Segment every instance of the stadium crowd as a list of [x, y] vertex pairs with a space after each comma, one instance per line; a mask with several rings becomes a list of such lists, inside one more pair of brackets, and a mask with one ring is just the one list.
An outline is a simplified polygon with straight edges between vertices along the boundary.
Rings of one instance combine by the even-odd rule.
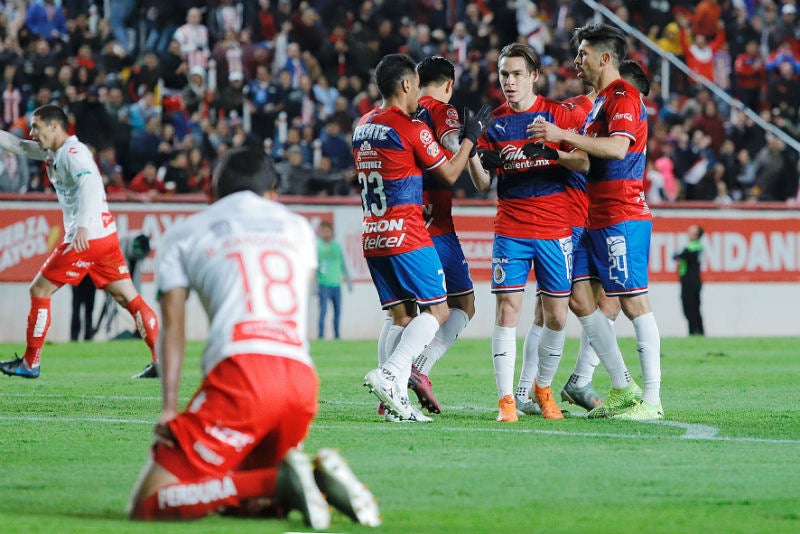
[[[234, 0], [157, 2], [153, 0], [3, 0], [0, 15], [0, 52], [3, 129], [25, 138], [33, 108], [52, 102], [68, 110], [73, 132], [93, 149], [108, 190], [142, 201], [161, 195], [204, 192], [214, 163], [231, 147], [256, 143], [273, 156], [281, 179], [278, 192], [291, 195], [355, 195], [351, 138], [354, 120], [381, 102], [371, 72], [382, 56], [400, 51], [418, 61], [438, 53], [456, 64], [457, 83], [452, 103], [459, 109], [504, 102], [497, 80], [498, 49], [516, 36], [539, 52], [543, 66], [539, 92], [558, 101], [585, 92], [574, 72], [573, 29], [593, 20], [595, 13], [579, 0], [516, 1], [500, 0]], [[673, 68], [667, 100], [661, 99], [660, 58], [631, 37], [631, 56], [650, 75], [651, 91], [645, 99], [650, 122], [646, 179], [650, 203], [700, 199], [725, 204], [735, 201], [798, 201], [799, 154], [749, 119], [738, 106], [729, 106]], [[607, 1], [601, 2], [650, 38], [792, 137], [800, 134], [800, 16], [796, 0]], [[7, 152], [0, 152], [0, 192], [48, 191], [49, 185], [39, 165]], [[455, 186], [456, 197], [480, 197], [465, 173]]]

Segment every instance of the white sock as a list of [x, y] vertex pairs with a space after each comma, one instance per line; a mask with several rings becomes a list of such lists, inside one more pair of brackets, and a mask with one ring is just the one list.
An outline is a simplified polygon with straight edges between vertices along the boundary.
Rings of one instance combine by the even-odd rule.
[[467, 325], [469, 321], [467, 313], [458, 308], [450, 308], [448, 318], [440, 327], [431, 343], [416, 358], [414, 363], [420, 372], [425, 375], [429, 375], [434, 365], [447, 351]]
[[632, 321], [635, 332], [639, 357], [642, 371], [643, 387], [642, 399], [652, 404], [660, 404], [661, 367], [660, 362], [660, 336], [653, 312], [648, 312], [638, 317]]
[[397, 325], [391, 324], [386, 335], [385, 345], [383, 354], [379, 352], [379, 366], [383, 366], [383, 365], [395, 349], [400, 341], [402, 334], [405, 329], [405, 327]]
[[389, 330], [393, 324], [393, 320], [391, 316], [387, 314], [384, 319], [378, 340], [378, 366], [380, 367], [384, 361], [388, 358], [389, 351], [387, 351], [386, 340]]
[[499, 400], [508, 395], [513, 395], [513, 387], [514, 371], [516, 355], [516, 327], [503, 327], [495, 324], [492, 339], [492, 346], [493, 364], [498, 395]]
[[[577, 387], [583, 387], [591, 382], [595, 370], [600, 361], [599, 357], [589, 342], [585, 330], [581, 329], [579, 352], [574, 371], [573, 370], [574, 380], [571, 376], [570, 380], [574, 382]], [[609, 318], [609, 323], [613, 329], [613, 322]]]
[[524, 341], [523, 348], [522, 368], [515, 395], [519, 399], [526, 401], [528, 400], [536, 373], [539, 359], [538, 350], [543, 327], [532, 323]]
[[566, 334], [565, 330], [555, 331], [550, 329], [545, 326], [542, 330], [540, 341], [538, 347], [538, 367], [535, 381], [541, 388], [550, 386], [557, 370], [563, 351]]
[[607, 317], [597, 308], [591, 315], [578, 318], [591, 344], [600, 360], [606, 368], [611, 378], [611, 384], [613, 388], [623, 388], [629, 383], [631, 379], [620, 351], [613, 330], [610, 326]]
[[405, 392], [405, 386], [409, 380], [413, 360], [433, 338], [439, 328], [439, 322], [431, 313], [423, 312], [413, 319], [404, 329], [399, 342], [387, 360], [382, 366], [397, 376], [397, 385], [401, 385], [401, 391]]

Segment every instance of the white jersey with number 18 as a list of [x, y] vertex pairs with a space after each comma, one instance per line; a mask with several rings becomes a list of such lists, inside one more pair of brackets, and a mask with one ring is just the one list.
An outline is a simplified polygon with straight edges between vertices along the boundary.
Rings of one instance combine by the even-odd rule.
[[239, 192], [227, 196], [169, 229], [159, 246], [156, 265], [156, 280], [158, 291], [162, 293], [181, 286], [196, 291], [209, 317], [210, 327], [202, 361], [202, 371], [206, 374], [220, 361], [234, 354], [257, 353], [291, 358], [313, 365], [308, 350], [307, 327], [310, 284], [317, 267], [316, 241], [312, 228], [305, 218], [293, 213], [281, 204], [267, 200], [251, 192]]

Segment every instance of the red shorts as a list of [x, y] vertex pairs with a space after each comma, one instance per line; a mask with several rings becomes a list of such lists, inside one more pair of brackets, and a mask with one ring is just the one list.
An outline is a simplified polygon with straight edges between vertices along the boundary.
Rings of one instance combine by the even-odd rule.
[[276, 467], [289, 449], [296, 446], [305, 438], [317, 409], [318, 378], [313, 368], [297, 360], [260, 354], [243, 354], [227, 358], [215, 366], [205, 379], [185, 410], [168, 424], [178, 444], [172, 448], [157, 444], [153, 450], [153, 460], [180, 479], [189, 479], [201, 476], [221, 476], [230, 471], [270, 467]]
[[127, 264], [121, 251], [117, 232], [104, 237], [90, 240], [88, 249], [80, 253], [76, 252], [71, 243], [63, 243], [54, 249], [41, 268], [40, 272], [46, 279], [59, 286], [66, 284], [75, 286], [89, 273], [96, 287], [103, 288], [110, 283], [130, 277]]

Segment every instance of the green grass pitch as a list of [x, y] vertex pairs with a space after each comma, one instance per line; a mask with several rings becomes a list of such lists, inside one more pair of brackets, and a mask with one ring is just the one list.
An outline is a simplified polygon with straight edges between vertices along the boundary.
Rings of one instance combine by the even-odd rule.
[[[319, 413], [305, 445], [310, 453], [325, 445], [338, 447], [379, 499], [384, 525], [377, 529], [359, 527], [336, 513], [330, 532], [514, 534], [585, 533], [633, 534], [682, 533], [800, 533], [800, 339], [663, 339], [662, 353], [664, 424], [586, 420], [583, 410], [561, 403], [576, 416], [557, 422], [528, 416], [516, 424], [496, 424], [496, 399], [489, 340], [459, 340], [431, 374], [435, 391], [445, 410], [431, 425], [385, 423], [375, 414], [376, 400], [361, 386], [363, 375], [375, 365], [375, 342], [317, 341], [311, 345], [322, 382]], [[154, 422], [161, 408], [158, 381], [129, 379], [147, 362], [147, 352], [140, 340], [105, 343], [49, 344], [44, 348], [41, 379], [31, 381], [0, 376], [0, 533], [258, 533], [308, 532], [295, 512], [286, 520], [246, 520], [212, 517], [189, 523], [138, 524], [125, 520], [124, 509], [132, 486], [146, 458]], [[192, 343], [186, 363], [182, 398], [186, 400], [198, 384], [200, 344]], [[554, 384], [555, 394], [571, 372], [578, 341], [571, 338]], [[620, 341], [633, 375], [640, 380], [633, 340]], [[599, 392], [608, 390], [608, 377], [601, 368], [594, 377]], [[7, 360], [20, 345], [0, 345], [0, 354]]]

